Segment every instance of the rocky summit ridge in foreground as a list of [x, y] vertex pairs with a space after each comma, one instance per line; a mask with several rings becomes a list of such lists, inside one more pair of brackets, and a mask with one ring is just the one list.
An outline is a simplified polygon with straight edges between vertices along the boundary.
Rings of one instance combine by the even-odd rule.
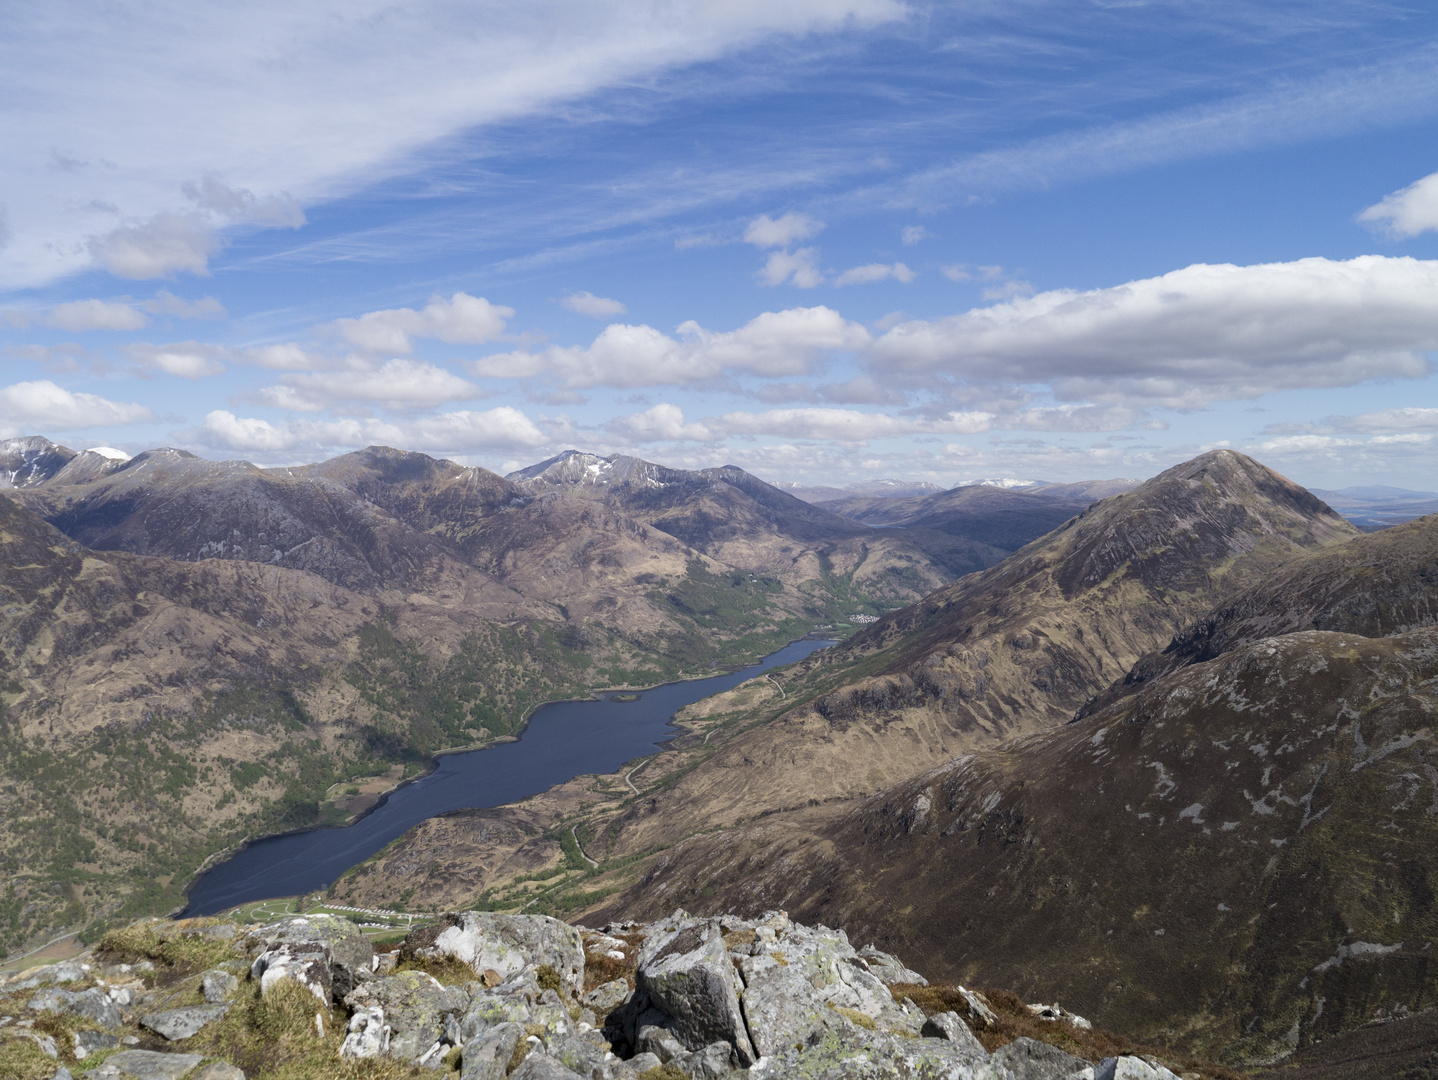
[[107, 936], [97, 952], [0, 981], [0, 1074], [10, 1080], [54, 1080], [86, 1076], [101, 1080], [258, 1080], [264, 1078], [448, 1076], [464, 1080], [648, 1080], [931, 1078], [941, 1080], [1232, 1080], [1233, 1073], [1199, 1063], [1144, 1054], [1056, 1005], [1026, 1005], [1009, 995], [930, 985], [894, 957], [869, 947], [855, 950], [842, 930], [803, 926], [774, 911], [757, 919], [693, 917], [679, 909], [666, 919], [587, 930], [544, 916], [462, 911], [412, 931], [396, 952], [378, 953], [352, 922], [326, 915], [295, 916], [257, 927], [213, 920], [141, 922]]

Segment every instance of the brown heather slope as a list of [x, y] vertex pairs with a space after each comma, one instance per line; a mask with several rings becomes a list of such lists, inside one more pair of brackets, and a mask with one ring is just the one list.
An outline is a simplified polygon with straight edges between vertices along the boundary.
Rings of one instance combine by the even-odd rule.
[[819, 508], [875, 526], [928, 528], [1012, 551], [1049, 532], [1087, 507], [1095, 499], [1006, 489], [984, 485], [970, 485], [915, 498], [898, 498], [854, 496], [816, 504]]
[[928, 976], [1013, 986], [1019, 993], [1054, 992], [1075, 1011], [1139, 1037], [1240, 1061], [1266, 1058], [1394, 1012], [1438, 1005], [1438, 980], [1427, 955], [1438, 935], [1438, 775], [1427, 761], [1438, 707], [1438, 629], [1384, 638], [1308, 631], [1258, 643], [1168, 676], [1086, 720], [946, 764], [868, 799], [691, 839], [660, 856], [640, 883], [605, 906], [633, 918], [679, 905], [702, 911], [787, 909], [795, 918], [844, 926], [851, 935], [915, 955]]
[[1095, 504], [1073, 521], [982, 574], [971, 575], [881, 619], [874, 627], [779, 674], [787, 696], [754, 703], [744, 686], [694, 708], [716, 730], [662, 793], [639, 802], [608, 824], [599, 843], [612, 855], [634, 855], [691, 834], [774, 811], [873, 792], [968, 750], [1063, 724], [1090, 698], [1229, 592], [1248, 584], [1294, 556], [1359, 534], [1309, 493], [1243, 455], [1221, 450], [1176, 467], [1129, 493]]
[[[161, 449], [123, 461], [30, 438], [0, 443], [0, 665], [0, 799], [8, 828], [0, 847], [0, 950], [97, 916], [166, 909], [205, 857], [250, 835], [342, 819], [348, 810], [328, 795], [352, 776], [417, 772], [435, 751], [512, 735], [539, 700], [583, 695], [595, 686], [646, 685], [754, 658], [822, 623], [909, 597], [1001, 554], [940, 536], [935, 558], [920, 544], [902, 545], [872, 580], [837, 565], [842, 550], [863, 554], [867, 528], [815, 511], [732, 469], [712, 478], [668, 469], [666, 495], [646, 512], [690, 524], [699, 550], [626, 508], [624, 499], [594, 499], [561, 489], [531, 493], [490, 472], [378, 446], [306, 468], [268, 470]], [[702, 536], [697, 527], [716, 491], [751, 509], [752, 538]], [[735, 566], [706, 554], [709, 549], [752, 562]]]
[[1084, 706], [1081, 715], [1098, 710], [1144, 683], [1185, 666], [1200, 663], [1261, 639], [1307, 629], [1343, 631], [1376, 637], [1438, 623], [1438, 518], [1437, 514], [1359, 537], [1342, 544], [1296, 558], [1178, 633], [1164, 649], [1141, 658], [1123, 678]]
[[954, 760], [865, 800], [804, 810], [688, 840], [656, 858], [642, 880], [588, 918], [682, 906], [705, 912], [776, 906], [933, 959], [925, 974], [1036, 991], [1055, 986], [1073, 1009], [1138, 1035], [1240, 1060], [1266, 1057], [1356, 1028], [1370, 1020], [1438, 1006], [1438, 979], [1426, 957], [1438, 933], [1438, 774], [1428, 760], [1438, 720], [1438, 526], [1438, 515], [1295, 559], [1254, 587], [1175, 637], [1172, 655], [1201, 640], [1219, 656], [1154, 674], [1072, 724]]
[[[618, 776], [594, 782], [605, 801], [586, 812], [555, 803], [551, 823], [570, 813], [591, 857], [613, 862], [614, 870], [591, 883], [593, 889], [625, 888], [652, 854], [691, 835], [786, 811], [871, 794], [969, 751], [1064, 725], [1084, 702], [1233, 588], [1249, 583], [1293, 556], [1358, 534], [1308, 493], [1241, 455], [1220, 451], [1171, 470], [1131, 493], [1097, 504], [1078, 519], [985, 573], [971, 576], [879, 621], [873, 628], [804, 662], [686, 708], [677, 721], [691, 730], [635, 777], [643, 797], [634, 797]], [[464, 889], [436, 831], [425, 825], [403, 839], [405, 878], [387, 879], [382, 866], [365, 874], [367, 896], [396, 896], [408, 889], [425, 901], [454, 900]], [[442, 873], [414, 873], [428, 851]]]
[[506, 477], [527, 492], [600, 504], [670, 535], [713, 560], [767, 574], [815, 595], [828, 591], [876, 599], [885, 606], [911, 601], [958, 577], [994, 565], [1006, 555], [1006, 549], [926, 528], [877, 530], [809, 504], [733, 466], [693, 471], [673, 469], [621, 454], [605, 458], [572, 450]]

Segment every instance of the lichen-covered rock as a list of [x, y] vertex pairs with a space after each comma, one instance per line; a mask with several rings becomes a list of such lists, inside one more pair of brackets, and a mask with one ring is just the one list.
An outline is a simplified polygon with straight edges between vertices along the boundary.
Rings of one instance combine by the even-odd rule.
[[205, 1026], [223, 1017], [230, 1006], [222, 1004], [218, 1005], [192, 1006], [160, 1011], [142, 1016], [139, 1021], [140, 1025], [172, 1041], [188, 1038], [196, 1034]]
[[378, 1007], [390, 1029], [387, 1057], [415, 1064], [432, 1055], [437, 1044], [450, 1044], [450, 1035], [458, 1036], [458, 1021], [469, 1005], [468, 995], [461, 989], [443, 986], [431, 976], [421, 972], [405, 971], [390, 976], [366, 980], [345, 997], [345, 1003], [353, 1013]]
[[739, 1002], [739, 983], [718, 925], [705, 921], [647, 938], [639, 954], [635, 988], [643, 990], [652, 1004], [669, 1016], [664, 1026], [671, 1030], [687, 1050], [700, 1050], [718, 1040], [731, 1045], [734, 1064], [749, 1067], [756, 1055], [747, 1033]]
[[972, 1031], [957, 1013], [950, 1011], [933, 1015], [926, 1020], [921, 1030], [920, 1036], [943, 1039], [959, 1047], [965, 1047], [978, 1056], [987, 1057], [987, 1052]]
[[866, 961], [869, 971], [887, 985], [903, 984], [929, 985], [925, 978], [907, 967], [895, 956], [881, 951], [872, 945], [868, 945], [858, 951], [858, 955]]
[[828, 1033], [816, 1043], [801, 1050], [790, 1050], [762, 1059], [750, 1073], [750, 1080], [1014, 1080], [985, 1060], [979, 1060], [947, 1041], [935, 1039], [911, 1039], [875, 1031], [858, 1040], [841, 1038], [835, 1033]]
[[135, 1080], [180, 1080], [197, 1067], [203, 1059], [200, 1054], [167, 1053], [139, 1050], [126, 1050], [109, 1058], [87, 1075], [92, 1080], [118, 1080], [123, 1077]]
[[82, 1017], [106, 1028], [118, 1028], [122, 1022], [121, 1014], [115, 1004], [104, 991], [98, 988], [91, 988], [79, 993], [53, 988], [39, 990], [29, 1001], [28, 1008], [33, 1011], [49, 1011]]
[[503, 1080], [517, 1044], [526, 1037], [523, 1024], [510, 1022], [498, 1024], [488, 1028], [463, 1044], [461, 1080]]
[[92, 1054], [101, 1050], [117, 1048], [120, 1044], [119, 1037], [111, 1033], [91, 1030], [78, 1030], [71, 1033], [74, 1057], [78, 1060], [84, 1060]]
[[269, 995], [281, 981], [293, 981], [311, 992], [321, 1005], [328, 1008], [333, 998], [333, 973], [336, 967], [327, 945], [318, 941], [276, 943], [259, 954], [252, 963], [250, 970], [251, 977], [259, 981], [262, 994]]
[[1004, 1080], [1065, 1080], [1094, 1067], [1088, 1062], [1041, 1041], [1021, 1037], [1001, 1048], [992, 1055], [991, 1062], [996, 1072]]
[[201, 973], [201, 986], [206, 1002], [212, 1004], [220, 1004], [229, 1000], [238, 991], [239, 981], [231, 972], [220, 970], [209, 970]]
[[90, 970], [90, 965], [72, 961], [63, 961], [22, 972], [20, 978], [11, 977], [0, 984], [6, 992], [18, 992], [39, 986], [81, 981], [88, 977]]
[[358, 1010], [352, 1015], [340, 1051], [340, 1056], [349, 1059], [373, 1058], [387, 1054], [391, 1031], [385, 1020], [383, 1009], [377, 1005]]
[[243, 939], [242, 946], [251, 958], [285, 945], [298, 947], [296, 953], [312, 953], [320, 950], [310, 946], [319, 945], [327, 955], [331, 968], [328, 983], [335, 1001], [340, 1001], [356, 984], [363, 975], [372, 971], [375, 953], [372, 944], [355, 924], [345, 919], [323, 915], [307, 915], [287, 918], [249, 931]]
[[547, 1042], [545, 1050], [546, 1055], [558, 1062], [573, 1073], [591, 1080], [606, 1080], [612, 1073], [603, 1051], [589, 1042], [574, 1036], [562, 1036]]
[[602, 984], [583, 996], [582, 1003], [593, 1011], [601, 1020], [627, 1001], [633, 992], [625, 979], [620, 978]]
[[581, 935], [577, 929], [554, 918], [535, 915], [511, 915], [472, 911], [444, 915], [439, 923], [412, 931], [401, 948], [401, 955], [423, 958], [453, 957], [471, 966], [478, 976], [490, 969], [505, 978], [528, 969], [537, 971], [542, 966], [553, 968], [558, 975], [566, 998], [574, 999], [581, 992], [584, 979], [584, 950]]
[[462, 1038], [466, 1044], [491, 1028], [508, 1023], [526, 1024], [530, 1022], [530, 1006], [524, 995], [483, 992], [473, 997], [460, 1022], [459, 1029]]
[[510, 1076], [511, 1080], [583, 1080], [580, 1074], [576, 1073], [542, 1051], [530, 1052]]
[[850, 1032], [853, 1026], [825, 1003], [798, 970], [782, 964], [772, 954], [742, 959], [740, 969], [745, 985], [742, 1007], [755, 1051], [763, 1057], [817, 1042], [826, 1032]]
[[1131, 1055], [1104, 1059], [1099, 1065], [1094, 1067], [1094, 1080], [1179, 1080], [1175, 1073], [1163, 1066]]
[[[880, 1029], [912, 1036], [917, 1035], [923, 1022], [923, 1014], [912, 1005], [896, 1003], [886, 984], [870, 971], [868, 963], [851, 946], [845, 933], [821, 927], [807, 927], [790, 922], [782, 913], [776, 913], [755, 926], [756, 940], [747, 950], [753, 958], [769, 957], [796, 974], [810, 987], [811, 995], [824, 1005], [856, 1011], [869, 1018]], [[750, 969], [759, 974], [773, 969], [751, 963]]]

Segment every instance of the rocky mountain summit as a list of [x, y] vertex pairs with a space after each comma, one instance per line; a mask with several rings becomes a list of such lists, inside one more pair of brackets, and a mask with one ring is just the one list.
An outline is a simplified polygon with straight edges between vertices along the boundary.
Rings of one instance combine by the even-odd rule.
[[896, 958], [872, 947], [855, 949], [844, 932], [797, 924], [779, 910], [754, 918], [695, 918], [680, 910], [661, 920], [588, 930], [542, 916], [459, 911], [411, 931], [396, 951], [378, 952], [352, 923], [329, 916], [296, 916], [253, 927], [212, 920], [142, 922], [108, 935], [97, 951], [0, 981], [0, 1071], [13, 1080], [84, 1076], [144, 1080], [260, 1080], [267, 1077], [456, 1077], [460, 1080], [719, 1080], [725, 1078], [840, 1080], [1169, 1080], [1231, 1077], [1215, 1066], [1134, 1046], [1056, 1005], [1026, 1005], [1011, 995], [929, 984]]

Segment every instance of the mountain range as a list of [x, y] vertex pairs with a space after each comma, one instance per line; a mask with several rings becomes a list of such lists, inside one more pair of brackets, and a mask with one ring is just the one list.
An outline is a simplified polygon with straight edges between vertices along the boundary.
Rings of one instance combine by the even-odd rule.
[[588, 921], [783, 909], [914, 957], [926, 977], [1052, 993], [1113, 1030], [1243, 1065], [1313, 1053], [1367, 1024], [1429, 1008], [1438, 989], [1424, 952], [1438, 934], [1435, 772], [1427, 760], [1438, 679], [1438, 517], [1364, 533], [1323, 500], [1238, 452], [1212, 451], [1147, 481], [1027, 488], [986, 485], [807, 502], [732, 467], [692, 471], [572, 451], [505, 476], [379, 446], [303, 468], [265, 469], [159, 449], [130, 458], [25, 439], [0, 444], [0, 743], [6, 945], [169, 907], [201, 862], [250, 835], [344, 819], [334, 782], [359, 774], [414, 775], [438, 749], [481, 745], [516, 733], [534, 702], [606, 686], [638, 686], [742, 662], [818, 627], [879, 616], [829, 649], [681, 711], [681, 735], [619, 775], [579, 778], [520, 805], [432, 818], [334, 884], [331, 900], [362, 905], [545, 911]]
[[0, 757], [0, 794], [9, 827], [0, 842], [0, 948], [100, 918], [173, 907], [197, 865], [249, 835], [343, 819], [349, 810], [326, 793], [347, 776], [414, 774], [439, 750], [512, 737], [536, 703], [602, 686], [640, 686], [748, 662], [813, 628], [892, 608], [1005, 558], [1007, 549], [928, 528], [878, 530], [802, 502], [733, 467], [688, 473], [629, 458], [567, 453], [508, 477], [382, 446], [303, 467], [267, 469], [160, 448], [129, 457], [105, 448], [79, 452], [34, 437], [0, 442], [0, 704], [6, 751]]

